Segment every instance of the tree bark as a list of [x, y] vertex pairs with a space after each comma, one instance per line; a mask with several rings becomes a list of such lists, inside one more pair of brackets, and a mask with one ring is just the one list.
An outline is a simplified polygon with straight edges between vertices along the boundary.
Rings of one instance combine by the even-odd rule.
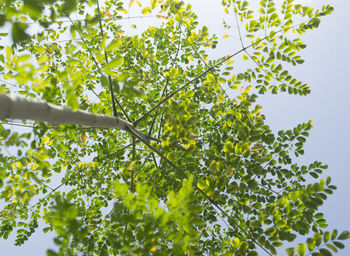
[[118, 117], [110, 116], [108, 115], [96, 114], [81, 110], [74, 111], [67, 107], [62, 107], [40, 100], [35, 100], [22, 98], [15, 96], [11, 96], [0, 94], [0, 120], [9, 119], [13, 119], [32, 120], [42, 122], [47, 122], [55, 125], [64, 124], [71, 124], [89, 127], [104, 128], [114, 128], [126, 131], [130, 133], [130, 130], [138, 134], [145, 139], [149, 140], [149, 137], [134, 127], [133, 124]]

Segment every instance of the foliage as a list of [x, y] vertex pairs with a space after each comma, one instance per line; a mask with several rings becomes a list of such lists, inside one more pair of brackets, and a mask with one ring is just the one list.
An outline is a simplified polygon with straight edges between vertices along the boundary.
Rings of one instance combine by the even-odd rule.
[[[306, 95], [310, 93], [310, 86], [299, 81], [289, 73], [287, 67], [304, 63], [300, 53], [306, 46], [299, 36], [319, 26], [322, 17], [331, 13], [334, 9], [327, 4], [318, 10], [286, 0], [282, 1], [262, 0], [256, 10], [250, 9], [248, 1], [222, 0], [222, 6], [231, 19], [223, 24], [229, 31], [237, 25], [242, 48], [238, 51], [218, 59], [209, 59], [209, 50], [216, 47], [218, 40], [205, 26], [200, 27], [191, 6], [176, 0], [153, 1], [142, 6], [142, 14], [157, 13], [162, 23], [159, 27], [150, 27], [138, 36], [126, 35], [118, 22], [135, 3], [141, 5], [139, 1], [132, 0], [126, 5], [117, 0], [109, 0], [100, 5], [95, 1], [32, 1], [1, 1], [4, 13], [0, 15], [0, 25], [11, 26], [13, 45], [4, 49], [6, 53], [0, 57], [0, 70], [2, 78], [7, 81], [0, 86], [0, 93], [18, 93], [25, 96], [92, 112], [118, 116], [133, 123], [139, 129], [156, 139], [150, 143], [132, 133], [67, 125], [54, 126], [44, 123], [31, 122], [32, 132], [20, 134], [8, 128], [9, 123], [5, 121], [0, 124], [0, 141], [2, 149], [0, 156], [0, 176], [1, 198], [5, 204], [1, 213], [0, 236], [6, 239], [12, 231], [17, 232], [16, 245], [22, 245], [38, 227], [41, 218], [45, 221], [44, 232], [54, 231], [59, 251], [47, 250], [48, 255], [240, 255], [276, 254], [278, 247], [290, 245], [299, 235], [311, 236], [306, 242], [286, 251], [290, 255], [328, 255], [344, 247], [340, 240], [349, 239], [349, 232], [326, 231], [328, 226], [319, 208], [336, 188], [329, 178], [323, 179], [318, 178], [328, 166], [316, 161], [308, 165], [298, 165], [294, 159], [304, 154], [303, 146], [313, 125], [311, 121], [298, 125], [294, 128], [274, 134], [266, 123], [260, 107], [256, 102], [257, 96], [268, 92]], [[17, 149], [15, 154], [6, 153], [6, 148]], [[27, 31], [32, 22], [40, 25]], [[61, 183], [53, 188], [58, 178]]]

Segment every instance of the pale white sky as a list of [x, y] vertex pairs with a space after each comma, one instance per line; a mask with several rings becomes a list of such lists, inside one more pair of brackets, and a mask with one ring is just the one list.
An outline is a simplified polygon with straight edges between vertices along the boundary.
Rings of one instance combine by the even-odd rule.
[[[299, 163], [307, 164], [315, 160], [319, 160], [328, 164], [330, 168], [326, 171], [325, 176], [332, 176], [333, 183], [339, 188], [335, 194], [331, 195], [322, 208], [329, 223], [329, 230], [336, 228], [340, 230], [350, 229], [350, 173], [349, 167], [350, 149], [350, 122], [349, 118], [350, 104], [350, 85], [349, 81], [350, 65], [348, 61], [350, 57], [349, 43], [350, 37], [348, 32], [350, 23], [348, 18], [350, 7], [350, 2], [345, 0], [337, 0], [321, 1], [312, 0], [308, 1], [302, 1], [312, 6], [327, 3], [335, 7], [333, 15], [324, 18], [319, 29], [310, 32], [303, 38], [308, 46], [303, 54], [306, 63], [293, 70], [294, 75], [311, 86], [312, 94], [305, 97], [280, 94], [276, 96], [266, 95], [257, 100], [263, 107], [263, 111], [266, 115], [268, 123], [274, 131], [292, 128], [303, 121], [313, 120], [314, 125], [305, 148], [305, 155], [300, 159]], [[45, 255], [46, 248], [53, 247], [52, 236], [39, 232], [40, 228], [22, 247], [16, 247], [10, 244], [14, 239], [0, 240], [1, 255], [10, 256], [21, 255], [21, 254], [30, 256]], [[209, 27], [211, 33], [216, 33], [220, 34], [219, 38], [222, 42], [222, 34], [226, 33], [222, 28], [222, 8], [219, 0], [188, 0], [185, 2], [191, 2], [199, 17], [200, 23]], [[231, 32], [232, 36], [224, 41], [215, 54], [216, 57], [226, 54], [231, 50], [239, 50], [238, 35]], [[154, 24], [155, 19], [149, 18], [143, 18], [124, 21], [126, 25], [136, 24], [139, 30], [150, 24]], [[350, 255], [350, 241], [345, 241], [346, 248], [337, 255]], [[131, 11], [130, 16], [141, 15], [136, 11]]]

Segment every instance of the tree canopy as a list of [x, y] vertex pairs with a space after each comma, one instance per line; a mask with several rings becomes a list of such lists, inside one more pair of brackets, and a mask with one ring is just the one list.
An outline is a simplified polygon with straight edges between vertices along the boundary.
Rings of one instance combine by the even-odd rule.
[[[318, 27], [322, 18], [334, 10], [329, 4], [317, 9], [290, 1], [263, 0], [259, 2], [225, 0], [221, 2], [226, 14], [223, 24], [228, 33], [238, 35], [242, 47], [226, 56], [214, 58], [210, 55], [220, 39], [205, 26], [200, 26], [190, 4], [177, 0], [126, 1], [113, 0], [17, 1], [0, 1], [1, 40], [9, 42], [7, 46], [0, 46], [0, 107], [0, 195], [1, 201], [0, 236], [6, 240], [11, 232], [17, 232], [16, 245], [22, 245], [40, 227], [45, 232], [54, 231], [57, 250], [48, 250], [47, 255], [273, 255], [283, 248], [288, 255], [331, 255], [344, 247], [342, 240], [350, 238], [349, 231], [329, 230], [324, 214], [318, 209], [336, 188], [328, 177], [323, 180], [320, 176], [328, 166], [318, 161], [305, 165], [298, 164], [296, 160], [304, 154], [303, 148], [312, 126], [311, 121], [274, 133], [265, 122], [265, 117], [256, 101], [259, 95], [286, 93], [305, 96], [310, 93], [310, 87], [293, 76], [289, 67], [303, 64], [302, 51], [306, 46], [302, 39], [303, 34]], [[129, 35], [119, 23], [136, 4], [140, 7], [143, 15], [154, 15], [160, 22], [160, 26], [151, 26], [138, 35]], [[30, 133], [12, 129], [12, 125], [31, 127]], [[298, 236], [306, 240], [296, 245]]]

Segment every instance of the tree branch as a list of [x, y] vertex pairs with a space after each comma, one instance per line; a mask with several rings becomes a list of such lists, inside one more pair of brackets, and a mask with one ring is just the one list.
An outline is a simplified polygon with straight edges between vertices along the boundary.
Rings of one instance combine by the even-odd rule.
[[13, 119], [32, 120], [51, 123], [56, 125], [63, 124], [70, 124], [101, 128], [115, 128], [129, 132], [134, 131], [130, 134], [135, 134], [147, 141], [150, 141], [152, 137], [145, 134], [138, 130], [130, 123], [118, 117], [110, 116], [108, 115], [96, 114], [81, 110], [74, 111], [67, 107], [62, 107], [40, 100], [35, 100], [16, 97], [0, 94], [0, 120], [7, 119]]
[[[231, 220], [232, 220], [233, 226], [234, 228], [238, 228], [240, 230], [250, 239], [257, 245], [262, 249], [269, 255], [272, 256], [272, 254], [256, 240], [254, 238], [253, 239], [249, 233], [238, 225], [233, 217], [227, 214], [221, 206], [219, 205], [209, 196], [201, 189], [195, 184], [193, 184], [194, 189], [201, 193], [204, 197], [205, 198], [221, 212], [227, 218]], [[176, 172], [180, 174], [183, 178], [188, 178], [186, 174], [171, 161], [166, 157], [157, 149], [151, 145], [148, 141], [146, 141], [137, 134], [134, 134], [137, 138], [145, 144], [152, 150], [155, 152], [171, 166], [175, 169]], [[129, 132], [133, 133], [133, 130]]]
[[219, 66], [225, 62], [236, 56], [241, 53], [267, 39], [268, 38], [286, 30], [289, 30], [294, 27], [299, 26], [297, 25], [291, 27], [282, 29], [275, 32], [270, 35], [264, 37], [249, 45], [230, 55], [224, 58], [219, 62], [211, 67], [210, 67], [184, 85], [174, 91], [168, 95], [168, 96], [161, 100], [142, 116], [137, 120], [134, 122], [138, 123], [146, 117], [161, 105], [165, 102], [167, 101], [179, 92], [183, 90], [185, 88], [192, 84], [192, 83]]

